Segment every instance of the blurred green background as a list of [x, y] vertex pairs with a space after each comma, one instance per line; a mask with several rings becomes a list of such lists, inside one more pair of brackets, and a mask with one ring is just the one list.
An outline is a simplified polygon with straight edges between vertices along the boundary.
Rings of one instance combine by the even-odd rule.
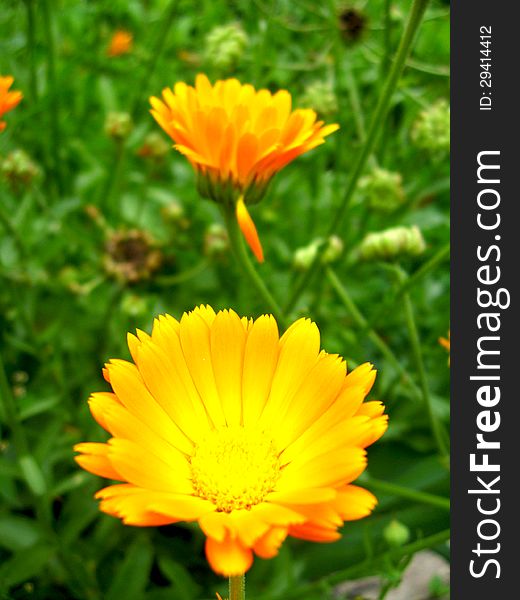
[[[218, 206], [197, 197], [192, 169], [149, 115], [148, 97], [181, 80], [192, 84], [198, 71], [213, 79], [234, 76], [259, 88], [288, 88], [296, 106], [316, 108], [326, 121], [341, 124], [339, 132], [276, 176], [264, 201], [251, 209], [267, 258], [259, 273], [282, 304], [290, 299], [312, 255], [312, 243], [326, 233], [340, 203], [405, 24], [411, 2], [379, 0], [355, 3], [321, 2], [115, 0], [83, 2], [76, 0], [3, 0], [0, 16], [0, 74], [15, 76], [13, 88], [24, 92], [22, 104], [3, 117], [9, 125], [0, 136], [0, 344], [5, 373], [0, 374], [0, 598], [191, 600], [225, 594], [226, 582], [211, 573], [203, 555], [203, 534], [192, 524], [138, 530], [100, 513], [93, 497], [102, 480], [75, 467], [72, 444], [108, 437], [88, 414], [88, 394], [107, 389], [100, 368], [111, 357], [129, 358], [125, 332], [150, 328], [154, 316], [165, 311], [177, 317], [201, 302], [255, 316], [267, 311], [232, 260]], [[432, 435], [422, 384], [427, 384], [435, 418], [446, 431], [449, 414], [449, 373], [447, 353], [438, 342], [449, 330], [449, 2], [431, 1], [374, 151], [366, 166], [336, 241], [340, 256], [316, 276], [291, 306], [291, 320], [305, 314], [319, 323], [324, 349], [344, 355], [350, 367], [371, 360], [379, 371], [372, 398], [384, 400], [391, 420], [387, 435], [369, 451], [368, 475], [363, 482], [381, 501], [371, 518], [345, 525], [343, 540], [327, 546], [288, 539], [276, 559], [256, 561], [248, 577], [248, 598], [331, 598], [335, 582], [379, 573], [388, 588], [397, 584], [412, 553], [423, 545], [446, 555], [448, 471]], [[414, 224], [420, 228], [425, 241], [424, 252], [387, 261], [360, 260], [359, 245], [367, 233]], [[126, 53], [109, 57], [110, 40], [117, 29], [131, 32], [134, 41]], [[389, 542], [388, 525], [395, 520], [407, 527], [407, 541]], [[406, 310], [408, 300], [415, 319], [420, 347], [419, 358]], [[396, 266], [413, 278], [405, 293], [400, 292]], [[346, 302], [326, 274], [331, 269], [349, 296]], [[347, 301], [354, 302], [366, 322], [361, 321]], [[444, 595], [432, 585], [431, 598]]]

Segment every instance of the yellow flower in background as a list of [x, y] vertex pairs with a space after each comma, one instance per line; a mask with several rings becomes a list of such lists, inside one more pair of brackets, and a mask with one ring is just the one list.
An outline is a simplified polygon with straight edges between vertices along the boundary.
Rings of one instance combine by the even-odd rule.
[[338, 129], [337, 124], [327, 125], [317, 119], [316, 111], [309, 109], [292, 110], [292, 100], [289, 91], [281, 90], [273, 94], [265, 89], [257, 90], [250, 84], [243, 85], [236, 79], [221, 80], [212, 85], [204, 74], [198, 74], [194, 87], [181, 82], [176, 83], [173, 89], [165, 88], [162, 93], [162, 99], [151, 97], [152, 114], [158, 123], [175, 142], [174, 147], [188, 158], [198, 176], [198, 189], [202, 196], [235, 207], [241, 229], [257, 258], [263, 261], [263, 255], [254, 224], [247, 211], [246, 204], [253, 204], [261, 200], [272, 177], [286, 165], [302, 154], [323, 143], [325, 137]]
[[[23, 98], [22, 92], [18, 91], [8, 91], [15, 79], [11, 76], [0, 76], [0, 119], [2, 118], [4, 114], [16, 107]], [[4, 130], [6, 126], [6, 121], [0, 121], [0, 132]]]
[[128, 53], [132, 50], [133, 42], [133, 37], [131, 33], [127, 31], [123, 30], [118, 30], [114, 33], [107, 50], [107, 55], [110, 57], [114, 57], [122, 55]]
[[83, 468], [95, 474], [122, 482], [99, 490], [100, 510], [122, 519], [128, 525], [149, 526], [196, 520], [207, 537], [206, 554], [213, 571], [226, 576], [241, 575], [251, 567], [254, 554], [263, 558], [274, 557], [287, 535], [319, 542], [337, 541], [342, 522], [366, 517], [377, 503], [372, 493], [351, 483], [364, 471], [367, 462], [365, 449], [385, 432], [388, 422], [381, 401], [363, 402], [376, 377], [372, 365], [365, 363], [348, 374], [342, 357], [321, 351], [318, 327], [308, 319], [299, 319], [280, 338], [275, 318], [266, 314], [255, 320], [240, 317], [230, 309], [215, 313], [211, 307], [200, 306], [177, 320], [167, 314], [156, 319], [151, 336], [140, 331], [127, 337], [133, 361], [110, 360], [104, 372], [114, 392], [93, 393], [88, 404], [96, 421], [113, 436], [105, 443], [81, 443], [74, 447], [80, 454], [75, 459]]

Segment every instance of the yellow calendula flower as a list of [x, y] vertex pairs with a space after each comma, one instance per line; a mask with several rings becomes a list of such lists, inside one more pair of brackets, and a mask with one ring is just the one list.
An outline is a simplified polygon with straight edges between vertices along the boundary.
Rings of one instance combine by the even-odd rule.
[[129, 53], [132, 49], [133, 43], [133, 37], [131, 33], [127, 31], [123, 30], [117, 30], [113, 35], [111, 40], [107, 49], [107, 55], [110, 57], [116, 57], [125, 54]]
[[253, 223], [247, 211], [246, 204], [253, 204], [262, 200], [272, 176], [300, 155], [323, 143], [325, 137], [338, 129], [337, 124], [327, 125], [317, 119], [316, 111], [309, 109], [292, 110], [292, 100], [289, 91], [281, 90], [272, 95], [267, 89], [256, 90], [251, 84], [242, 85], [237, 79], [228, 79], [211, 84], [205, 75], [198, 74], [194, 87], [179, 81], [173, 89], [165, 88], [162, 93], [162, 99], [151, 97], [152, 114], [158, 123], [175, 142], [174, 147], [188, 158], [198, 176], [198, 189], [202, 196], [235, 208], [240, 226], [251, 248], [259, 260], [263, 260], [262, 249]]
[[207, 537], [206, 554], [213, 571], [226, 576], [241, 575], [251, 567], [254, 554], [264, 558], [273, 557], [288, 535], [312, 541], [327, 542], [337, 540], [342, 522], [366, 517], [377, 503], [372, 493], [351, 483], [366, 469], [366, 448], [385, 432], [388, 423], [381, 401], [363, 402], [375, 380], [375, 370], [367, 363], [348, 373], [343, 358], [320, 351], [320, 336], [317, 326], [308, 319], [299, 319], [280, 337], [275, 319], [267, 314], [255, 320], [240, 317], [230, 309], [215, 313], [210, 306], [200, 306], [177, 320], [167, 314], [156, 319], [151, 336], [140, 331], [127, 337], [133, 361], [113, 360], [106, 365], [105, 376], [114, 391], [92, 394], [89, 403], [94, 419], [113, 436], [105, 443], [81, 443], [74, 447], [80, 454], [75, 458], [83, 468], [95, 474], [122, 482], [97, 492], [101, 510], [122, 519], [128, 525], [149, 526], [196, 520]]
[[6, 122], [1, 120], [3, 115], [17, 106], [24, 96], [21, 91], [8, 91], [15, 79], [11, 76], [0, 76], [0, 132], [4, 130], [6, 126]]

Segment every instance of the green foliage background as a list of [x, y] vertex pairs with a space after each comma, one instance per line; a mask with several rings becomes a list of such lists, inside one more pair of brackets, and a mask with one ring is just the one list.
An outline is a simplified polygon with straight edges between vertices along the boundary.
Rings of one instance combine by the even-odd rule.
[[[9, 126], [0, 136], [0, 161], [16, 148], [24, 149], [42, 170], [30, 184], [12, 187], [6, 178], [0, 183], [0, 301], [1, 351], [5, 368], [0, 415], [0, 592], [6, 598], [193, 600], [225, 593], [226, 583], [209, 571], [203, 553], [203, 536], [196, 526], [182, 525], [145, 529], [125, 527], [118, 520], [99, 513], [93, 495], [103, 481], [76, 468], [72, 450], [73, 443], [107, 439], [87, 411], [88, 393], [106, 389], [100, 367], [111, 357], [127, 358], [126, 331], [150, 330], [154, 315], [167, 311], [177, 317], [201, 302], [255, 316], [269, 310], [244, 280], [229, 251], [210, 256], [204, 242], [210, 224], [223, 223], [217, 206], [198, 198], [190, 165], [172, 149], [162, 161], [148, 161], [138, 154], [148, 132], [159, 130], [148, 112], [148, 97], [181, 79], [191, 84], [199, 71], [212, 78], [235, 76], [258, 87], [288, 88], [297, 104], [311, 81], [331, 82], [339, 107], [327, 120], [342, 126], [324, 145], [297, 160], [276, 177], [264, 202], [251, 209], [268, 258], [258, 271], [283, 305], [302, 276], [293, 267], [293, 252], [326, 232], [340, 202], [405, 23], [410, 2], [378, 0], [355, 5], [367, 16], [362, 39], [347, 44], [338, 27], [340, 4], [258, 0], [212, 1], [122, 0], [87, 2], [76, 0], [4, 0], [0, 14], [0, 74], [12, 74], [25, 100], [5, 117]], [[376, 163], [402, 175], [406, 201], [399, 210], [383, 214], [372, 211], [359, 190], [354, 196], [340, 231], [346, 253], [332, 268], [369, 324], [362, 329], [321, 270], [298, 300], [289, 317], [311, 316], [319, 325], [325, 350], [343, 355], [351, 368], [370, 359], [380, 372], [371, 397], [384, 400], [390, 417], [390, 429], [369, 452], [369, 475], [363, 483], [379, 497], [380, 504], [371, 518], [345, 525], [343, 540], [327, 546], [288, 539], [277, 558], [267, 561], [257, 559], [248, 577], [248, 598], [326, 598], [338, 581], [375, 573], [396, 584], [410, 554], [425, 545], [446, 553], [448, 469], [438, 454], [422, 394], [401, 295], [396, 295], [395, 271], [387, 265], [356, 260], [356, 247], [367, 232], [399, 225], [419, 225], [428, 246], [423, 256], [400, 262], [405, 272], [421, 274], [409, 289], [435, 416], [445, 429], [449, 418], [449, 372], [446, 352], [437, 342], [449, 329], [449, 265], [446, 258], [432, 263], [449, 241], [449, 155], [429, 152], [413, 143], [411, 131], [422, 110], [449, 94], [449, 3], [431, 2], [366, 172]], [[147, 280], [132, 285], [112, 278], [105, 269], [106, 239], [112, 230], [144, 229], [164, 254], [161, 269]], [[219, 71], [204, 53], [206, 35], [213, 27], [239, 21], [250, 41], [233, 69]], [[123, 143], [104, 134], [104, 121], [111, 111], [127, 111], [134, 117], [134, 130]], [[124, 56], [108, 58], [105, 51], [113, 32], [121, 27], [134, 33], [134, 49]], [[391, 549], [381, 532], [395, 518], [410, 528], [410, 546]], [[397, 359], [397, 366], [374, 341], [374, 330]], [[378, 487], [376, 479], [399, 488]], [[101, 214], [96, 223], [92, 206]]]

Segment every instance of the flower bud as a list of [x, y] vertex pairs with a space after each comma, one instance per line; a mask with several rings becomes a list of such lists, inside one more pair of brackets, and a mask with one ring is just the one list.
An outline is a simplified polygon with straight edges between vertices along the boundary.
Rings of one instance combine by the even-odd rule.
[[217, 223], [212, 223], [207, 229], [204, 236], [204, 246], [203, 251], [205, 256], [209, 258], [220, 258], [228, 252], [229, 246], [229, 240], [227, 230], [221, 225]]
[[389, 229], [381, 232], [369, 233], [360, 244], [359, 250], [359, 254], [361, 258], [368, 261], [379, 260], [391, 260], [403, 257], [408, 257], [420, 255], [426, 248], [425, 242], [421, 232], [417, 226], [407, 227], [402, 226]]
[[307, 246], [299, 248], [294, 252], [293, 260], [293, 264], [294, 268], [300, 271], [304, 271], [308, 270], [313, 263], [316, 257], [319, 245], [319, 241], [314, 241]]
[[106, 118], [104, 128], [106, 134], [110, 137], [116, 140], [126, 139], [133, 129], [133, 122], [130, 114], [125, 112], [109, 112]]
[[186, 229], [189, 225], [188, 219], [186, 219], [185, 214], [184, 208], [180, 202], [176, 200], [173, 200], [161, 208], [161, 215], [164, 221], [171, 224], [178, 226], [182, 229]]
[[343, 252], [344, 248], [344, 244], [342, 239], [335, 235], [329, 237], [327, 246], [322, 256], [322, 262], [325, 264], [329, 264], [334, 262], [340, 257]]
[[229, 71], [234, 69], [239, 62], [248, 43], [248, 37], [238, 22], [215, 27], [208, 34], [205, 39], [205, 59], [211, 65], [222, 71]]
[[448, 101], [444, 99], [440, 99], [429, 107], [422, 111], [412, 127], [411, 138], [418, 148], [426, 150], [433, 154], [444, 154], [450, 151], [450, 107]]
[[327, 117], [332, 115], [338, 111], [338, 102], [332, 86], [329, 82], [321, 81], [315, 81], [308, 85], [300, 99], [299, 104], [305, 108], [312, 108], [318, 113], [320, 117]]
[[[293, 261], [294, 268], [300, 271], [305, 271], [310, 268], [316, 258], [320, 246], [323, 242], [323, 238], [317, 238], [311, 242], [308, 246], [302, 247], [296, 250], [294, 254]], [[328, 239], [326, 246], [321, 256], [321, 264], [329, 264], [336, 261], [342, 253], [344, 248], [343, 242], [337, 235], [331, 235]]]
[[368, 174], [359, 181], [359, 189], [364, 199], [373, 210], [380, 212], [391, 212], [401, 206], [404, 200], [404, 191], [402, 185], [402, 177], [400, 173], [394, 172], [379, 168], [375, 168]]
[[154, 131], [147, 134], [141, 147], [137, 151], [138, 156], [158, 162], [162, 160], [170, 150], [171, 146], [159, 132]]
[[397, 547], [405, 545], [408, 541], [410, 537], [410, 532], [407, 526], [394, 518], [383, 530], [383, 536], [387, 543], [391, 546]]
[[125, 314], [132, 317], [138, 317], [147, 314], [150, 309], [146, 298], [133, 293], [126, 293], [123, 297], [121, 303], [121, 311]]
[[40, 175], [41, 171], [39, 167], [23, 149], [18, 149], [9, 153], [0, 163], [0, 170], [2, 174], [6, 179], [10, 187], [15, 191], [22, 187], [28, 187], [34, 179]]

